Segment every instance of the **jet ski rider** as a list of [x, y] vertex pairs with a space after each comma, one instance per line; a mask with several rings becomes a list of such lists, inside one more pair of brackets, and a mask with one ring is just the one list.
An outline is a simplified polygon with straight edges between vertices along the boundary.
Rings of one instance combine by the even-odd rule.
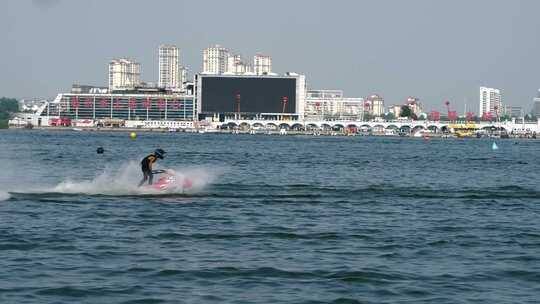
[[153, 175], [154, 173], [152, 169], [153, 164], [159, 159], [163, 159], [166, 152], [162, 149], [157, 149], [151, 154], [150, 154], [144, 158], [141, 162], [141, 167], [143, 174], [143, 178], [139, 184], [139, 188], [141, 186], [148, 180], [148, 184], [151, 185], [153, 181]]

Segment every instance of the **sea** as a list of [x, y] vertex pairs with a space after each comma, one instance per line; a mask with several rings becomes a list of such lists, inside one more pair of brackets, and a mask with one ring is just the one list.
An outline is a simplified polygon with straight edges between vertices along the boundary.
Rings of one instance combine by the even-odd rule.
[[[346, 136], [289, 136], [139, 132], [134, 140], [128, 132], [94, 132], [27, 130], [0, 130], [0, 303], [363, 303], [540, 303], [540, 140], [455, 139]], [[193, 185], [164, 191], [144, 191], [136, 186], [141, 178], [140, 160], [158, 147], [167, 151], [165, 159], [157, 161], [156, 168], [171, 169]], [[95, 153], [100, 146], [106, 151], [102, 154]]]

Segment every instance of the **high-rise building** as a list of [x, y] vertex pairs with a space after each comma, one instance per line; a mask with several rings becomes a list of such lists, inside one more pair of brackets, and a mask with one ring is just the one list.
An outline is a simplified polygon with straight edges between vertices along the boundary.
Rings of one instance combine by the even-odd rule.
[[499, 89], [493, 88], [484, 87], [480, 87], [479, 113], [480, 117], [487, 113], [494, 117], [498, 116], [501, 112], [502, 108], [502, 96]]
[[244, 74], [242, 73], [250, 72], [250, 66], [243, 61], [240, 55], [234, 55], [232, 54], [228, 56], [227, 61], [227, 67], [226, 71], [229, 73], [238, 74]]
[[382, 116], [385, 112], [384, 105], [384, 99], [380, 96], [376, 94], [374, 94], [369, 96], [366, 100], [365, 108], [368, 113], [373, 116], [378, 117]]
[[181, 86], [181, 82], [179, 72], [179, 50], [176, 46], [172, 45], [161, 45], [159, 48], [159, 75], [158, 86], [163, 88], [174, 89], [179, 89]]
[[180, 66], [179, 69], [179, 85], [182, 90], [185, 90], [185, 85], [188, 80], [187, 77], [187, 68], [183, 66]]
[[140, 64], [136, 62], [123, 58], [118, 59], [114, 59], [109, 62], [109, 90], [127, 89], [132, 88], [140, 84]]
[[532, 114], [538, 117], [540, 117], [540, 88], [537, 93], [537, 95], [533, 100]]
[[270, 56], [268, 56], [261, 54], [256, 54], [254, 57], [254, 71], [256, 75], [260, 75], [269, 74], [272, 72], [272, 60]]
[[215, 46], [207, 48], [203, 50], [203, 74], [222, 74], [226, 72], [227, 68], [228, 50], [216, 44]]

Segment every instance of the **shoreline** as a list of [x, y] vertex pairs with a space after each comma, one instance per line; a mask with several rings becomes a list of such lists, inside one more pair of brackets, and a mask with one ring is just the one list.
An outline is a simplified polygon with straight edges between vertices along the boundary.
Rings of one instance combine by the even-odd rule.
[[373, 133], [357, 132], [356, 133], [344, 131], [303, 131], [289, 130], [284, 132], [279, 130], [247, 130], [225, 129], [194, 129], [196, 128], [182, 129], [152, 128], [135, 128], [123, 127], [119, 128], [111, 127], [39, 127], [30, 128], [18, 127], [12, 127], [2, 130], [25, 130], [54, 131], [89, 132], [108, 132], [129, 133], [133, 132], [138, 133], [179, 133], [202, 134], [223, 134], [246, 135], [259, 135], [282, 136], [311, 136], [315, 137], [324, 136], [354, 136], [369, 137], [414, 138], [427, 140], [433, 138], [437, 138], [484, 139], [488, 138], [493, 139], [539, 139], [531, 136], [508, 135], [508, 137], [494, 136], [457, 136], [451, 133], [431, 133], [426, 136], [415, 136], [411, 133], [407, 134], [386, 134], [382, 132]]

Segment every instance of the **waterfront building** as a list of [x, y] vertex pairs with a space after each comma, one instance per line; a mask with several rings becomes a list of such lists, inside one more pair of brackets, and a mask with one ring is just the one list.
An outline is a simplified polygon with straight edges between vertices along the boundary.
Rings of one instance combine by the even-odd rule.
[[401, 105], [393, 105], [389, 107], [388, 113], [389, 113], [393, 114], [395, 118], [399, 118], [401, 113]]
[[240, 75], [228, 74], [217, 75], [199, 74], [195, 76], [195, 92], [198, 112], [200, 120], [222, 121], [228, 117], [235, 117], [235, 119], [255, 119], [261, 115], [271, 116], [286, 119], [293, 117], [300, 118], [304, 115], [305, 99], [305, 76], [292, 73], [288, 73], [284, 75], [252, 75], [244, 74]]
[[188, 73], [187, 75], [188, 68], [184, 66], [180, 66], [179, 69], [179, 84], [181, 91], [186, 91], [186, 87], [188, 80]]
[[374, 117], [378, 117], [382, 116], [385, 112], [384, 103], [384, 99], [380, 96], [376, 94], [373, 94], [368, 97], [367, 98], [365, 102], [365, 111]]
[[242, 59], [240, 55], [234, 54], [230, 54], [227, 59], [227, 67], [226, 72], [232, 74], [242, 74], [250, 72], [250, 68], [248, 64], [245, 63]]
[[500, 90], [495, 88], [480, 87], [479, 113], [480, 116], [483, 116], [487, 114], [493, 117], [497, 117], [501, 113], [502, 107], [502, 96]]
[[111, 91], [121, 89], [130, 89], [140, 84], [140, 64], [134, 61], [124, 58], [114, 59], [109, 62], [109, 90]]
[[203, 69], [202, 74], [222, 74], [226, 72], [228, 55], [229, 51], [225, 48], [224, 48], [219, 45], [215, 45], [215, 46], [207, 48], [203, 50]]
[[540, 117], [540, 88], [537, 93], [537, 95], [533, 100], [532, 114], [538, 117]]
[[523, 111], [522, 107], [518, 106], [504, 105], [502, 111], [503, 115], [508, 115], [509, 117], [516, 118], [523, 117]]
[[90, 90], [85, 93], [60, 93], [53, 101], [45, 103], [36, 113], [39, 120], [36, 124], [45, 126], [55, 124], [54, 121], [65, 120], [73, 121], [75, 126], [77, 122], [85, 121], [89, 124], [97, 125], [101, 123], [106, 124], [113, 122], [126, 121], [193, 121], [196, 113], [196, 105], [194, 101], [194, 96], [157, 88], [135, 88], [135, 89], [118, 93], [100, 93], [94, 90]]
[[421, 103], [419, 98], [410, 96], [412, 97], [408, 97], [407, 100], [406, 104], [417, 117], [421, 115], [423, 112], [423, 107]]
[[364, 110], [365, 102], [364, 98], [358, 98], [344, 97], [342, 90], [308, 90], [306, 93], [304, 116], [306, 120], [338, 120], [359, 121], [364, 119]]
[[270, 56], [267, 56], [259, 53], [254, 56], [254, 62], [253, 67], [254, 65], [254, 71], [256, 75], [260, 75], [271, 74], [272, 72], [272, 60]]
[[181, 79], [179, 61], [179, 50], [176, 46], [172, 45], [159, 45], [159, 73], [158, 86], [162, 88], [177, 90], [181, 88], [182, 81]]

